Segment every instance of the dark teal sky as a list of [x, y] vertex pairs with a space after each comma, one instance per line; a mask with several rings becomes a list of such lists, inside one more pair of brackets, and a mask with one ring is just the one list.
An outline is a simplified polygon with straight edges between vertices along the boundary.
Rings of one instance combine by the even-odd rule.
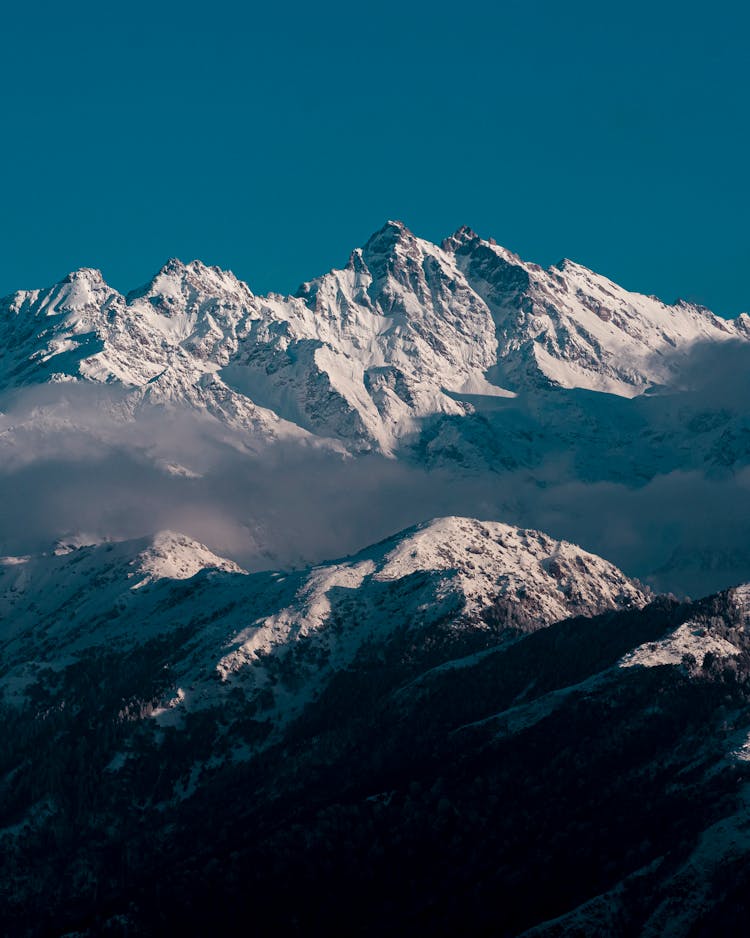
[[750, 307], [749, 71], [750, 15], [738, 0], [706, 3], [473, 0], [464, 3], [382, 2], [241, 4], [181, 2], [79, 3], [5, 9], [0, 22], [0, 293], [49, 284], [77, 266], [100, 266], [109, 282], [123, 291], [140, 285], [171, 255], [231, 268], [257, 291], [292, 290], [302, 281], [337, 265], [389, 217], [401, 218], [418, 234], [437, 241], [464, 223], [545, 266], [567, 255], [641, 292], [698, 300], [728, 316]]

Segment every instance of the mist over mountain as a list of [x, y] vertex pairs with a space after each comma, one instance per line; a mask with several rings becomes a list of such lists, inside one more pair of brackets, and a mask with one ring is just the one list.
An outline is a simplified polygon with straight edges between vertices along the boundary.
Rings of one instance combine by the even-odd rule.
[[694, 594], [731, 586], [742, 575], [750, 435], [746, 406], [750, 321], [744, 314], [731, 322], [681, 300], [672, 306], [628, 291], [568, 260], [546, 271], [464, 227], [437, 246], [415, 236], [399, 222], [389, 222], [339, 269], [301, 286], [296, 296], [258, 296], [226, 270], [172, 260], [146, 285], [123, 297], [91, 269], [77, 270], [49, 289], [20, 292], [0, 301], [0, 472], [9, 497], [0, 524], [0, 549], [9, 554], [43, 550], [60, 537], [133, 538], [168, 528], [184, 531], [253, 569], [305, 564], [356, 550], [409, 524], [446, 514], [461, 514], [538, 527], [602, 553], [659, 588]]
[[171, 259], [149, 283], [123, 296], [87, 267], [48, 287], [0, 299], [0, 709], [6, 728], [0, 748], [0, 909], [10, 935], [132, 935], [260, 933], [582, 935], [743, 933], [749, 849], [750, 582], [750, 315], [725, 320], [699, 305], [634, 294], [568, 259], [545, 270], [463, 226], [437, 246], [391, 220], [337, 269], [302, 285], [294, 295], [258, 295], [227, 270]]

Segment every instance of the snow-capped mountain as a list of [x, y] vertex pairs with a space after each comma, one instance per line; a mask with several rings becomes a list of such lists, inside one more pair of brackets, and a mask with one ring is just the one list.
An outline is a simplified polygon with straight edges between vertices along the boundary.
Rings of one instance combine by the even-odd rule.
[[508, 376], [515, 386], [523, 386], [536, 375], [565, 388], [582, 388], [631, 398], [653, 386], [670, 385], [683, 356], [694, 344], [750, 337], [750, 317], [745, 313], [733, 321], [724, 320], [704, 308], [680, 300], [670, 306], [653, 297], [631, 293], [606, 278], [568, 259], [546, 270], [528, 262], [464, 229], [443, 244], [455, 252], [458, 266], [492, 311], [499, 332], [498, 371]]
[[248, 574], [231, 561], [219, 557], [195, 540], [169, 531], [141, 541], [78, 546], [63, 543], [48, 555], [0, 559], [0, 650], [5, 670], [0, 686], [13, 695], [21, 695], [49, 668], [59, 670], [78, 658], [102, 650], [120, 655], [157, 638], [170, 637], [171, 656], [169, 700], [176, 699], [180, 709], [206, 709], [235, 689], [251, 701], [263, 697], [265, 710], [281, 726], [321, 692], [334, 674], [351, 666], [368, 647], [382, 648], [406, 635], [417, 646], [440, 640], [447, 645], [468, 641], [495, 642], [499, 634], [533, 630], [572, 615], [599, 613], [609, 609], [638, 608], [647, 603], [648, 592], [605, 561], [570, 544], [533, 531], [465, 518], [443, 518], [404, 532], [353, 557], [301, 571]]
[[[750, 468], [749, 315], [727, 321], [698, 306], [637, 295], [569, 260], [545, 270], [463, 227], [437, 246], [388, 221], [343, 267], [302, 285], [294, 296], [259, 296], [227, 270], [172, 260], [144, 287], [123, 296], [86, 267], [48, 289], [21, 292], [0, 301], [0, 481], [3, 489], [0, 576], [0, 913], [9, 934], [245, 934], [249, 920], [262, 932], [349, 934], [417, 933], [660, 934], [689, 891], [682, 934], [701, 934], [709, 909], [724, 923], [736, 921], [726, 871], [746, 882], [750, 749], [750, 598], [746, 496]], [[697, 602], [654, 595], [630, 573], [687, 594], [724, 590]]]
[[86, 268], [70, 273], [62, 282], [46, 290], [18, 293], [0, 303], [3, 352], [0, 386], [6, 390], [48, 382], [88, 381], [122, 389], [125, 393], [119, 404], [120, 416], [127, 420], [145, 404], [186, 404], [250, 435], [251, 443], [305, 434], [242, 395], [232, 393], [216, 375], [235, 347], [238, 324], [247, 321], [253, 296], [233, 275], [208, 268], [197, 262], [187, 266], [170, 261], [146, 288], [128, 300], [104, 283], [100, 272]]
[[[53, 508], [37, 524], [40, 534], [17, 547], [5, 536], [4, 552], [36, 552], [63, 534], [80, 530], [119, 540], [174, 527], [226, 553], [225, 542], [211, 542], [212, 522], [184, 527], [182, 506], [188, 501], [191, 519], [219, 513], [222, 531], [231, 518], [238, 528], [228, 541], [245, 543], [234, 559], [250, 568], [309, 564], [354, 549], [423, 518], [446, 514], [479, 515], [547, 530], [583, 545], [663, 589], [709, 593], [750, 575], [737, 561], [744, 542], [743, 477], [750, 460], [750, 410], [746, 407], [750, 317], [724, 320], [703, 308], [681, 302], [671, 305], [624, 290], [600, 275], [567, 261], [545, 270], [463, 227], [439, 246], [417, 237], [399, 222], [389, 222], [352, 254], [346, 266], [302, 285], [295, 296], [259, 296], [227, 270], [172, 260], [145, 286], [125, 296], [106, 285], [98, 271], [82, 268], [49, 289], [20, 292], [0, 302], [0, 471], [13, 474], [61, 461], [85, 475], [97, 461], [128, 465], [133, 491], [107, 488], [116, 473], [102, 471], [103, 505], [98, 514], [73, 483], [59, 503], [71, 508], [59, 522]], [[309, 486], [309, 501], [319, 509], [318, 527], [331, 526], [324, 550], [305, 544], [279, 515], [290, 494]], [[359, 488], [372, 473], [388, 480], [390, 524], [376, 523]], [[680, 503], [711, 504], [711, 544], [706, 544], [700, 513], [692, 513], [689, 526]], [[675, 556], [708, 550], [698, 582]], [[651, 533], [636, 546], [627, 530], [635, 513]], [[366, 468], [350, 456], [381, 458], [405, 471]], [[131, 505], [134, 522], [100, 520], [120, 504]], [[585, 519], [588, 504], [610, 524]], [[581, 499], [576, 486], [598, 486]], [[143, 516], [144, 490], [152, 501]]]
[[351, 255], [347, 266], [303, 285], [295, 296], [258, 296], [228, 271], [170, 260], [149, 284], [125, 297], [105, 284], [99, 271], [81, 268], [50, 289], [20, 292], [0, 302], [0, 388], [8, 389], [42, 382], [80, 380], [126, 388], [129, 412], [146, 402], [183, 402], [210, 413], [256, 440], [314, 436], [343, 442], [349, 449], [393, 453], [403, 438], [416, 435], [424, 418], [471, 414], [474, 397], [503, 398], [542, 387], [582, 388], [631, 398], [653, 387], [673, 385], [686, 357], [696, 345], [749, 339], [750, 316], [726, 321], [703, 308], [680, 301], [671, 307], [652, 297], [635, 295], [570, 260], [545, 271], [463, 227], [439, 246], [414, 236], [402, 223], [389, 222]]
[[167, 532], [147, 541], [85, 545], [65, 542], [45, 556], [5, 558], [0, 569], [3, 744], [0, 751], [0, 900], [10, 934], [34, 935], [63, 928], [83, 935], [163, 932], [166, 922], [186, 933], [241, 934], [251, 913], [265, 930], [342, 933], [364, 909], [373, 936], [394, 920], [430, 933], [480, 932], [492, 920], [507, 934], [615, 933], [661, 932], [668, 903], [680, 903], [681, 936], [706, 917], [726, 919], [725, 886], [747, 862], [750, 614], [747, 585], [692, 604], [649, 595], [610, 564], [567, 543], [507, 525], [450, 517], [413, 528], [344, 560], [290, 573], [249, 574], [183, 535]]

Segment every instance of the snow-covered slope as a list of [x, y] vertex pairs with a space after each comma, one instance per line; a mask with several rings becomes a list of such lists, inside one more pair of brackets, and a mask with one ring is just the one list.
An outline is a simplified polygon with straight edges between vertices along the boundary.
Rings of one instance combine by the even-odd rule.
[[170, 260], [150, 284], [127, 299], [105, 284], [99, 271], [86, 268], [70, 273], [62, 282], [46, 290], [21, 292], [0, 301], [0, 390], [23, 388], [39, 384], [77, 381], [104, 384], [123, 392], [108, 408], [110, 416], [129, 421], [146, 405], [186, 405], [199, 413], [218, 418], [251, 446], [278, 439], [304, 439], [308, 434], [246, 397], [230, 390], [216, 374], [237, 345], [237, 333], [252, 314], [252, 294], [234, 276], [194, 261], [190, 266]]
[[[5, 734], [0, 763], [0, 892], [9, 934], [80, 933], [165, 931], [241, 934], [262, 915], [263, 931], [345, 932], [366, 919], [370, 932], [425, 933], [485, 933], [500, 922], [510, 935], [714, 934], [745, 934], [743, 896], [747, 890], [750, 693], [748, 678], [747, 588], [682, 605], [664, 596], [646, 606], [567, 620], [476, 649], [435, 647], [436, 630], [401, 622], [402, 643], [387, 640], [388, 625], [320, 689], [336, 641], [352, 635], [331, 621], [329, 651], [289, 632], [286, 659], [266, 653], [226, 681], [182, 682], [193, 636], [211, 632], [221, 612], [196, 599], [205, 581], [248, 583], [254, 578], [231, 572], [155, 581], [129, 593], [135, 603], [157, 595], [163, 619], [184, 620], [183, 589], [210, 615], [133, 650], [91, 649], [58, 672], [42, 668], [22, 707], [3, 706]], [[405, 533], [352, 559], [302, 574], [292, 593], [298, 615], [310, 617], [317, 596], [341, 611], [340, 594], [411, 582], [416, 610], [426, 569], [448, 579], [465, 558], [461, 548], [478, 547], [498, 571], [523, 569], [548, 598], [541, 569], [549, 547], [539, 535], [450, 517]], [[306, 688], [309, 701], [297, 720], [284, 724], [279, 701], [295, 702]], [[356, 589], [346, 574], [368, 560], [372, 567]], [[196, 711], [196, 696], [211, 684], [215, 706]], [[84, 566], [96, 553], [85, 549], [58, 555], [60, 564], [79, 553]], [[558, 551], [578, 568], [574, 549]]]
[[349, 449], [394, 453], [400, 440], [417, 432], [421, 420], [434, 415], [459, 416], [472, 412], [472, 396], [502, 397], [552, 384], [564, 388], [583, 388], [632, 397], [655, 385], [671, 385], [686, 355], [696, 344], [746, 340], [750, 335], [750, 317], [726, 322], [703, 308], [680, 302], [673, 306], [627, 291], [571, 261], [545, 271], [463, 227], [439, 247], [414, 235], [400, 222], [389, 222], [351, 255], [347, 266], [303, 285], [295, 296], [257, 296], [231, 273], [198, 262], [169, 261], [149, 284], [125, 297], [105, 284], [99, 271], [83, 268], [49, 289], [20, 292], [0, 302], [0, 390], [70, 380], [104, 383], [127, 389], [127, 415], [145, 403], [184, 403], [212, 415], [257, 441], [315, 436], [342, 441]]
[[[449, 627], [451, 631], [494, 630], [510, 627], [532, 630], [573, 615], [590, 615], [609, 609], [643, 606], [648, 596], [641, 587], [607, 562], [568, 543], [556, 541], [543, 534], [497, 523], [450, 517], [420, 525], [344, 561], [315, 568], [302, 581], [291, 602], [272, 615], [259, 620], [235, 636], [216, 667], [225, 680], [268, 654], [287, 654], [291, 644], [306, 639], [317, 646], [316, 662], [308, 677], [314, 686], [322, 675], [350, 666], [364, 647], [383, 647], [398, 634], [408, 630], [418, 643], [420, 631]], [[327, 665], [322, 669], [318, 658], [321, 654]]]
[[749, 338], [750, 317], [744, 314], [734, 321], [724, 320], [703, 307], [681, 301], [670, 306], [653, 297], [629, 292], [608, 279], [568, 259], [546, 270], [524, 260], [464, 228], [443, 245], [454, 252], [457, 264], [473, 288], [487, 303], [497, 323], [499, 372], [507, 376], [513, 385], [523, 386], [538, 377], [565, 388], [581, 388], [632, 397], [655, 385], [670, 385], [687, 352], [697, 343]]
[[153, 537], [118, 543], [108, 542], [86, 546], [59, 544], [54, 551], [42, 556], [0, 557], [0, 644], [4, 665], [21, 665], [24, 671], [35, 672], [45, 664], [61, 664], [87, 648], [102, 646], [125, 648], [142, 642], [166, 629], [166, 617], [155, 611], [161, 593], [157, 586], [188, 580], [204, 570], [216, 575], [243, 575], [244, 571], [233, 562], [217, 556], [202, 544], [177, 533], [163, 532]]
[[529, 632], [572, 615], [643, 606], [648, 594], [611, 564], [570, 544], [536, 532], [463, 518], [443, 518], [404, 532], [349, 559], [298, 572], [248, 574], [191, 539], [168, 531], [148, 541], [109, 543], [77, 548], [67, 546], [42, 557], [6, 558], [0, 562], [0, 650], [6, 670], [3, 684], [12, 694], [20, 693], [47, 668], [62, 668], [96, 648], [124, 652], [158, 636], [170, 636], [174, 644], [171, 670], [181, 708], [207, 707], [236, 687], [251, 700], [261, 695], [280, 726], [322, 690], [332, 675], [351, 665], [368, 648], [383, 648], [408, 636], [415, 647], [435, 641], [436, 634], [451, 642], [479, 632], [493, 643], [507, 626]]

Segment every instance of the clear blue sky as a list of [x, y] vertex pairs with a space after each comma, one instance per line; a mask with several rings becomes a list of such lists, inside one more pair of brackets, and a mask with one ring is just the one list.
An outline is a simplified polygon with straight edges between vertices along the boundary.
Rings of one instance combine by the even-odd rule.
[[0, 22], [0, 293], [49, 284], [77, 266], [100, 266], [109, 282], [123, 291], [143, 283], [170, 255], [230, 267], [257, 291], [294, 289], [302, 281], [338, 265], [389, 217], [400, 218], [418, 234], [437, 241], [464, 223], [545, 266], [567, 255], [631, 287], [672, 300], [679, 295], [705, 303], [726, 316], [750, 307], [750, 71], [750, 14], [739, 0], [703, 3], [504, 0], [459, 3], [415, 2], [226, 3], [163, 2], [73, 3], [6, 4]]

